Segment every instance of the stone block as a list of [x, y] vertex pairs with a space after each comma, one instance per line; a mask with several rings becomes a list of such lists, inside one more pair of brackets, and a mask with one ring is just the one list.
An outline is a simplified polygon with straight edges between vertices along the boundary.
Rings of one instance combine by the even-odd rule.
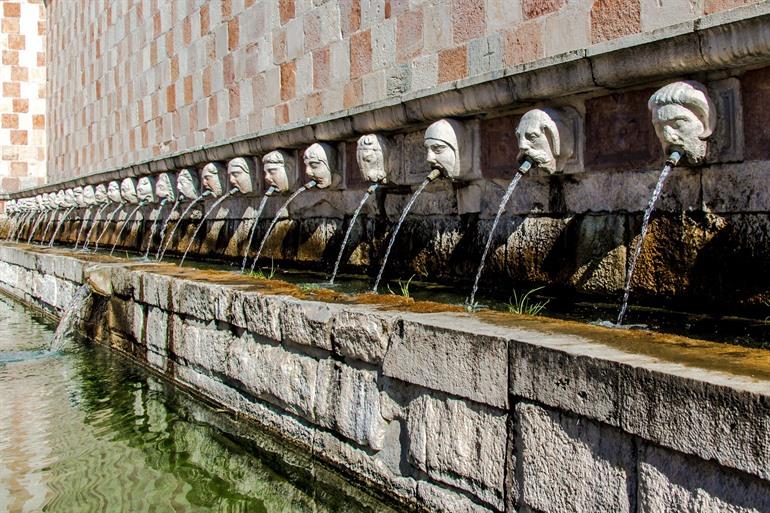
[[226, 321], [230, 306], [232, 292], [229, 288], [214, 284], [175, 279], [172, 283], [172, 307], [175, 312], [195, 317], [202, 320], [210, 320], [215, 319]]
[[174, 280], [171, 277], [160, 274], [152, 273], [141, 273], [141, 288], [135, 292], [135, 299], [144, 303], [158, 307], [168, 311], [172, 309], [174, 302], [172, 299], [172, 284]]
[[172, 348], [169, 348], [177, 358], [183, 359], [187, 365], [215, 373], [221, 376], [227, 375], [230, 363], [230, 347], [235, 338], [229, 331], [218, 330], [214, 323], [206, 323], [192, 319], [187, 319], [180, 323], [175, 322], [174, 330], [175, 334]]
[[294, 301], [287, 299], [281, 304], [280, 323], [284, 342], [317, 347], [330, 351], [332, 350], [331, 333], [335, 314], [342, 309], [336, 304], [304, 301]]
[[132, 278], [133, 272], [121, 266], [115, 266], [111, 274], [113, 295], [125, 298], [129, 298], [133, 297], [133, 289]]
[[634, 485], [636, 464], [632, 438], [618, 430], [584, 419], [574, 417], [526, 403], [518, 403], [515, 408], [517, 431], [516, 478], [520, 491], [520, 505], [552, 513], [571, 513], [577, 511], [599, 511], [628, 512], [635, 511]]
[[226, 359], [227, 375], [238, 383], [238, 387], [244, 392], [312, 422], [315, 418], [317, 379], [319, 365], [318, 361], [308, 356], [288, 351], [282, 347], [262, 343], [246, 332], [243, 336], [232, 338], [228, 353], [222, 357]]
[[410, 462], [433, 479], [467, 491], [499, 510], [503, 509], [503, 484], [505, 472], [506, 428], [507, 415], [502, 411], [471, 404], [465, 401], [422, 394], [409, 404], [408, 423], [408, 452]]
[[385, 375], [418, 385], [500, 408], [506, 408], [508, 403], [507, 388], [508, 371], [507, 350], [507, 340], [493, 328], [476, 322], [469, 316], [463, 314], [443, 315], [422, 315], [412, 314], [404, 316], [401, 332], [391, 337], [391, 346], [385, 357], [383, 371]]
[[703, 205], [712, 213], [764, 212], [770, 211], [770, 164], [766, 161], [760, 161], [736, 165], [710, 166], [702, 169]]
[[427, 481], [417, 481], [416, 492], [417, 502], [435, 511], [440, 511], [448, 513], [487, 513], [500, 510], [478, 504], [466, 497], [448, 489], [436, 485]]
[[640, 452], [639, 460], [638, 511], [642, 513], [662, 513], [672, 511], [684, 513], [750, 513], [770, 511], [770, 483], [746, 475], [737, 471], [685, 456], [675, 452], [649, 445], [644, 445]]
[[758, 70], [750, 71], [744, 74], [741, 79], [741, 91], [743, 103], [743, 113], [745, 145], [745, 156], [747, 160], [755, 160], [770, 159], [770, 125], [765, 122], [764, 114], [770, 110], [770, 66]]
[[389, 336], [393, 329], [396, 316], [383, 312], [372, 312], [364, 309], [358, 310], [346, 308], [336, 315], [332, 329], [332, 344], [334, 348], [334, 352], [342, 356], [377, 365], [381, 364], [388, 348]]
[[232, 324], [246, 329], [253, 333], [279, 343], [282, 339], [281, 330], [281, 310], [283, 298], [271, 296], [266, 296], [256, 293], [237, 291], [233, 294], [229, 319]]
[[662, 151], [651, 121], [651, 117], [647, 107], [647, 101], [655, 89], [644, 89], [630, 92], [626, 92], [589, 99], [585, 103], [585, 162], [586, 170], [635, 170], [655, 167], [663, 162]]
[[377, 384], [377, 372], [372, 370], [356, 369], [340, 363], [335, 363], [330, 360], [321, 360], [318, 367], [318, 380], [316, 386], [315, 423], [328, 428], [359, 445], [378, 451], [384, 448], [386, 422], [382, 416], [380, 408], [380, 394]]
[[[172, 324], [166, 311], [156, 307], [148, 306], [147, 310], [146, 333], [145, 331], [147, 349], [161, 355], [166, 355], [169, 348], [169, 335]], [[173, 349], [173, 340], [171, 346]]]

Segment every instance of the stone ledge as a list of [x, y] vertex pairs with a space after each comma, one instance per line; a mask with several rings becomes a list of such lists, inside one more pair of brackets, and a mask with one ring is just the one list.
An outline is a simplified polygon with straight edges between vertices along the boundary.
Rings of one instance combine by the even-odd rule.
[[[437, 510], [503, 510], [506, 483], [514, 483], [517, 504], [551, 512], [597, 505], [632, 511], [636, 500], [658, 507], [649, 490], [669, 490], [666, 505], [699, 494], [694, 476], [704, 459], [714, 461], [708, 503], [736, 505], [760, 504], [770, 476], [770, 358], [766, 352], [658, 335], [637, 335], [544, 319], [515, 318], [507, 314], [414, 313], [361, 305], [334, 304], [244, 290], [243, 278], [229, 284], [232, 274], [112, 264], [114, 296], [108, 322], [120, 329], [114, 345], [175, 380], [204, 391], [214, 400], [242, 412], [264, 417], [263, 422], [302, 444], [336, 451], [333, 458], [354, 474], [386, 482], [395, 495], [433, 497]], [[86, 266], [86, 261], [50, 251], [0, 247], [0, 285], [33, 302], [50, 304], [48, 289], [35, 283], [50, 283], [64, 300], [71, 296], [77, 283], [34, 266], [44, 254], [54, 265]], [[577, 479], [582, 485], [557, 490], [542, 483], [540, 475], [554, 477], [551, 471]], [[723, 492], [712, 483], [725, 479], [747, 489], [748, 500]], [[308, 325], [288, 337], [280, 317], [301, 310], [292, 322]], [[686, 462], [667, 467], [654, 451], [671, 453]], [[604, 491], [602, 496], [590, 494], [589, 478]], [[351, 329], [364, 314], [365, 334]], [[513, 457], [504, 451], [511, 437], [516, 438]], [[329, 335], [330, 349], [318, 343]], [[557, 454], [579, 455], [573, 462]], [[250, 361], [235, 359], [235, 355], [249, 355]], [[346, 334], [335, 340], [337, 326]], [[636, 455], [639, 446], [651, 449]]]

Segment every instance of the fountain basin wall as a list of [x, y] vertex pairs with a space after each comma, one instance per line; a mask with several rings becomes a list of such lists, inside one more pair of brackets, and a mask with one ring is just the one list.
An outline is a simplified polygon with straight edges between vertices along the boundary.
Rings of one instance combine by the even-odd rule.
[[[691, 341], [670, 346], [695, 345], [690, 360], [659, 356], [600, 341], [596, 327], [597, 338], [564, 334], [548, 323], [508, 324], [480, 316], [454, 312], [418, 313], [371, 305], [331, 303], [294, 297], [230, 274], [116, 263], [99, 265], [101, 278], [109, 277], [112, 294], [83, 327], [93, 339], [128, 354], [171, 380], [245, 416], [403, 502], [436, 511], [530, 511], [542, 513], [584, 511], [767, 511], [770, 507], [770, 374], [767, 353]], [[57, 314], [96, 264], [66, 254], [6, 244], [0, 248], [0, 287], [8, 293]]]

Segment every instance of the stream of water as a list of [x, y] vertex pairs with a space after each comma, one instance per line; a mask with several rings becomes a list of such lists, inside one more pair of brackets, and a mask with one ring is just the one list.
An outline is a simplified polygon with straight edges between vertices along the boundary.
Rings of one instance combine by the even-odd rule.
[[413, 194], [403, 211], [390, 239], [390, 240], [372, 290], [376, 294], [386, 266], [391, 251], [401, 227], [407, 215], [420, 195], [426, 187], [432, 180], [427, 177]]
[[179, 263], [179, 267], [183, 266], [185, 259], [195, 240], [197, 235], [207, 219], [223, 201], [238, 192], [241, 192], [237, 189], [232, 189], [229, 193], [225, 194], [215, 201], [199, 222], [185, 250], [182, 258]]
[[333, 284], [346, 247], [353, 228], [358, 217], [369, 197], [376, 191], [378, 184], [375, 183], [370, 186], [362, 198], [351, 219], [348, 227], [345, 233], [333, 270], [333, 272], [329, 281], [329, 284]]
[[70, 207], [64, 214], [59, 221], [54, 231], [49, 243], [49, 247], [53, 246], [55, 242], [59, 232], [64, 222], [68, 217], [70, 213], [74, 211], [76, 207]]
[[265, 244], [268, 238], [279, 219], [279, 214], [298, 196], [303, 192], [316, 186], [316, 182], [312, 180], [301, 187], [293, 193], [291, 195], [277, 211], [274, 217], [261, 241], [260, 245], [251, 265], [250, 272], [253, 273]]
[[652, 195], [644, 212], [642, 225], [639, 237], [632, 255], [625, 285], [623, 298], [616, 324], [621, 327], [627, 311], [631, 287], [632, 280], [638, 258], [641, 252], [645, 236], [648, 230], [650, 219], [655, 207], [655, 205], [661, 193], [666, 180], [669, 174], [680, 158], [678, 153], [674, 152], [663, 168]]
[[268, 512], [335, 513], [394, 512], [389, 506], [308, 455], [221, 410], [215, 410], [115, 352], [71, 335], [67, 352], [52, 353], [45, 350], [54, 331], [51, 323], [0, 295], [0, 469], [0, 512], [90, 513], [205, 513], [264, 513]]
[[248, 259], [248, 255], [252, 245], [254, 235], [255, 235], [259, 220], [269, 198], [273, 192], [277, 190], [274, 186], [270, 186], [263, 196], [256, 211], [252, 224], [249, 231], [247, 243], [245, 247], [240, 272], [244, 273], [246, 264]]
[[112, 256], [122, 234], [126, 227], [134, 216], [145, 204], [140, 203], [131, 211], [124, 221], [113, 244], [110, 252], [110, 256]]
[[184, 210], [175, 224], [162, 250], [159, 255], [156, 259], [158, 261], [162, 261], [167, 249], [171, 242], [176, 231], [180, 225], [182, 221], [196, 204], [201, 201], [208, 196], [212, 194], [212, 192], [207, 190], [197, 197], [191, 201], [185, 210]]
[[168, 223], [171, 217], [181, 203], [181, 197], [178, 195], [167, 215], [162, 223], [161, 228], [160, 236], [156, 253], [155, 260], [157, 261], [159, 257], [162, 250]]

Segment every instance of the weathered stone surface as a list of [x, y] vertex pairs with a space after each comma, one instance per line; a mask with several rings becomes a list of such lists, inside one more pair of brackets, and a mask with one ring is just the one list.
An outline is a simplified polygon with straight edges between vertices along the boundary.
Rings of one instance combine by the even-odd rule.
[[317, 347], [331, 351], [332, 347], [331, 338], [331, 331], [335, 313], [342, 309], [338, 305], [306, 301], [300, 302], [287, 299], [281, 303], [280, 323], [284, 342]]
[[279, 343], [282, 339], [281, 328], [281, 307], [283, 303], [283, 298], [271, 296], [265, 296], [255, 293], [236, 291], [233, 295], [230, 311], [229, 320], [235, 325], [247, 329], [253, 333]]
[[167, 312], [157, 307], [147, 306], [146, 334], [146, 343], [149, 351], [152, 351], [160, 355], [166, 356], [169, 348], [169, 335], [172, 324]]
[[487, 326], [474, 322], [470, 316], [459, 314], [452, 316], [404, 315], [401, 333], [393, 335], [391, 347], [385, 357], [383, 371], [385, 375], [500, 408], [506, 408], [508, 403], [507, 390], [508, 368], [506, 339], [498, 335]]
[[111, 274], [113, 294], [121, 297], [128, 298], [133, 296], [132, 273], [133, 272], [121, 266], [115, 266]]
[[195, 317], [202, 320], [209, 320], [213, 319], [226, 320], [231, 300], [232, 290], [220, 285], [182, 280], [175, 280], [172, 284], [172, 298], [173, 308], [175, 312]]
[[506, 413], [452, 398], [434, 397], [424, 393], [409, 404], [408, 423], [408, 451], [410, 462], [436, 480], [470, 492], [495, 508], [503, 510], [503, 485], [506, 441]]
[[426, 481], [418, 481], [416, 489], [418, 502], [428, 507], [430, 510], [441, 511], [449, 513], [487, 513], [491, 511], [500, 511], [493, 508], [482, 506], [461, 495]]
[[644, 445], [640, 452], [639, 475], [639, 513], [661, 513], [673, 511], [684, 513], [752, 513], [770, 511], [770, 483], [766, 480], [761, 480], [738, 473], [712, 463], [693, 459], [678, 453], [649, 445]]
[[335, 353], [343, 356], [373, 364], [381, 364], [385, 356], [388, 346], [389, 336], [393, 328], [396, 316], [381, 312], [373, 313], [364, 309], [355, 310], [351, 307], [347, 307], [336, 315], [332, 330], [332, 341]]
[[333, 430], [362, 446], [367, 446], [375, 450], [383, 450], [386, 424], [380, 409], [380, 393], [376, 382], [377, 372], [369, 370], [355, 369], [340, 363], [333, 364], [328, 360], [324, 360], [319, 363], [318, 378], [316, 385], [317, 397], [315, 408], [315, 419], [318, 424]]
[[748, 163], [739, 167], [729, 166], [712, 166], [702, 170], [703, 204], [708, 210], [715, 213], [760, 212], [770, 212], [770, 165], [765, 161]]
[[516, 405], [519, 452], [519, 459], [516, 463], [518, 485], [521, 489], [521, 504], [539, 510], [554, 513], [571, 513], [577, 511], [600, 511], [629, 512], [634, 511], [634, 500], [635, 462], [632, 438], [620, 431], [589, 421], [541, 408], [532, 404], [520, 403]]
[[146, 303], [150, 305], [156, 306], [168, 311], [172, 309], [173, 302], [172, 299], [172, 278], [161, 274], [137, 272], [141, 277], [141, 290], [135, 290], [135, 299]]

